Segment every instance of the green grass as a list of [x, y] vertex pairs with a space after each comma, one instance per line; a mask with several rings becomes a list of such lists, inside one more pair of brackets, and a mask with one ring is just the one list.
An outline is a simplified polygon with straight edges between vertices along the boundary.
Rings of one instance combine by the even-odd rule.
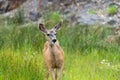
[[[57, 34], [58, 39], [61, 45], [65, 52], [65, 65], [63, 75], [63, 80], [119, 80], [120, 78], [120, 45], [116, 44], [110, 44], [106, 42], [104, 42], [104, 39], [109, 35], [113, 33], [113, 29], [109, 29], [100, 25], [95, 25], [91, 27], [87, 25], [80, 25], [72, 27], [66, 27], [68, 26], [64, 21], [61, 29]], [[43, 55], [42, 51], [45, 40], [45, 39], [44, 35], [40, 32], [37, 26], [37, 24], [33, 24], [31, 23], [26, 26], [25, 25], [7, 24], [5, 26], [3, 22], [1, 26], [0, 24], [0, 80], [44, 80], [46, 70], [45, 69], [43, 61]], [[54, 26], [56, 24], [50, 23]]]
[[111, 15], [116, 14], [118, 12], [118, 8], [116, 6], [112, 5], [113, 6], [109, 6], [108, 9], [108, 14]]
[[[75, 52], [73, 53], [67, 52], [69, 53], [65, 52], [65, 66], [63, 74], [63, 80], [81, 80], [79, 79], [86, 80], [119, 80], [120, 76], [119, 77], [120, 71], [120, 66], [119, 59], [120, 55], [115, 53], [111, 54], [106, 52], [106, 51], [99, 52], [98, 50], [93, 50], [91, 53], [90, 51], [88, 55], [80, 55], [83, 53], [79, 52]], [[27, 52], [25, 51], [16, 51], [9, 49], [5, 50], [2, 50], [0, 56], [0, 80], [44, 80], [45, 70], [43, 61], [43, 57], [41, 52], [33, 51], [31, 51], [31, 50]], [[102, 61], [105, 60], [107, 61]], [[111, 65], [108, 65], [109, 64]]]
[[[112, 66], [115, 66], [112, 62], [108, 61], [109, 64], [110, 62], [110, 66], [109, 66], [105, 63], [101, 64], [101, 62], [103, 59], [107, 60], [107, 58], [102, 58], [104, 57], [100, 55], [103, 54], [96, 50], [92, 50], [94, 51], [92, 52], [88, 55], [84, 56], [79, 54], [80, 53], [76, 54], [70, 54], [72, 55], [68, 54], [65, 56], [67, 56], [66, 61], [65, 67], [64, 78], [63, 80], [81, 80], [79, 79], [84, 80], [116, 80], [120, 78], [119, 73], [120, 75], [120, 69], [119, 71], [120, 66], [117, 62], [116, 64], [117, 68], [113, 68]], [[109, 57], [113, 55], [108, 55]]]
[[92, 9], [88, 11], [90, 12], [88, 13], [93, 14], [97, 14], [97, 11], [93, 9]]
[[43, 80], [44, 71], [43, 64], [42, 55], [41, 55], [36, 52], [33, 53], [31, 50], [30, 52], [24, 51], [13, 51], [10, 49], [6, 49], [8, 50], [2, 50], [1, 54], [0, 55], [0, 80]]

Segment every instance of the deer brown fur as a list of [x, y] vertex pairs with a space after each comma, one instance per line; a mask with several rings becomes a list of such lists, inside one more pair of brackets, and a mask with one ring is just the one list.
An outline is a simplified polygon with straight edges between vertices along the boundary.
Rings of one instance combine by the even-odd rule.
[[48, 80], [49, 74], [51, 74], [52, 78], [52, 80], [61, 80], [62, 79], [62, 75], [64, 64], [64, 52], [60, 45], [59, 44], [58, 40], [56, 38], [56, 32], [61, 26], [61, 22], [59, 22], [53, 29], [47, 30], [43, 24], [39, 24], [39, 28], [45, 35], [47, 40], [45, 44], [44, 45], [43, 54], [45, 65], [47, 69], [48, 72], [46, 74], [46, 80]]

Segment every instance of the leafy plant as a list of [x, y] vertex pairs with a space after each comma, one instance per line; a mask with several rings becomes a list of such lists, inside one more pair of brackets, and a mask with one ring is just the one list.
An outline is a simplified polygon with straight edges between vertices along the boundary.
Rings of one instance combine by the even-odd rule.
[[50, 12], [49, 14], [45, 14], [45, 16], [44, 17], [46, 26], [51, 27], [52, 27], [56, 24], [61, 20], [61, 16], [59, 12]]
[[118, 8], [114, 5], [110, 6], [108, 8], [108, 13], [109, 15], [113, 15], [117, 13], [118, 12]]

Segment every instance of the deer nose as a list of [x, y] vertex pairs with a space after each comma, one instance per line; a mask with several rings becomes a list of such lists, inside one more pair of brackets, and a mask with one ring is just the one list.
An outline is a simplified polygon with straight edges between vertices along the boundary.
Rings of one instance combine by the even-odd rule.
[[55, 42], [58, 40], [54, 39], [51, 41], [55, 43]]

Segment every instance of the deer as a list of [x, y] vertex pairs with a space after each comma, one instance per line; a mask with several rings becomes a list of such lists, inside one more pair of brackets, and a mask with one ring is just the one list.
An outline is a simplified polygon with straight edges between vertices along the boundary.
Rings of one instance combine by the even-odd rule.
[[44, 61], [47, 72], [46, 73], [45, 80], [48, 80], [49, 79], [49, 75], [51, 75], [52, 79], [53, 80], [61, 80], [62, 78], [63, 69], [64, 65], [64, 52], [60, 45], [59, 46], [59, 41], [57, 40], [56, 35], [57, 32], [61, 27], [62, 22], [61, 21], [51, 29], [48, 29], [44, 26], [45, 25], [40, 23], [39, 26], [40, 31], [45, 35], [47, 41], [45, 42], [43, 52]]

